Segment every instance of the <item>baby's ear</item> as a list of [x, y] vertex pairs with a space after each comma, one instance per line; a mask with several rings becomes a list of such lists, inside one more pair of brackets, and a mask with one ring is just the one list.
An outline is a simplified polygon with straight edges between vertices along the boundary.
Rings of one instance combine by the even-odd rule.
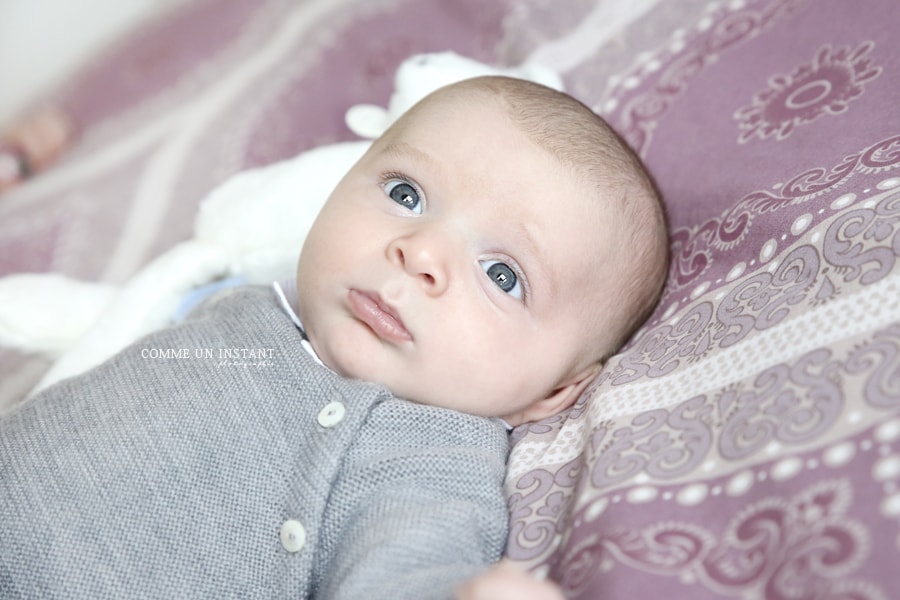
[[552, 391], [549, 396], [532, 404], [516, 415], [504, 418], [511, 425], [516, 426], [523, 423], [534, 422], [544, 419], [559, 413], [573, 404], [580, 396], [599, 372], [603, 365], [602, 363], [594, 363], [586, 368], [562, 385]]

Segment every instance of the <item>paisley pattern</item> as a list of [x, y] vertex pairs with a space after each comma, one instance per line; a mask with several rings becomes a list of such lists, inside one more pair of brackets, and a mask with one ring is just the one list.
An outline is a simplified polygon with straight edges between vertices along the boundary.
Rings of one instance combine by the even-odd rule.
[[[715, 469], [735, 472], [776, 452], [838, 442], [847, 431], [876, 426], [892, 414], [900, 414], [900, 322], [865, 338], [854, 340], [847, 351], [836, 356], [832, 350], [820, 349], [805, 354], [790, 363], [774, 365], [750, 379], [736, 382], [691, 398], [672, 407], [641, 412], [633, 416], [596, 422], [579, 454], [555, 473], [533, 465], [512, 487], [511, 502], [514, 515], [536, 521], [555, 521], [563, 506], [569, 508], [575, 493], [580, 503], [634, 481], [676, 481]], [[535, 532], [548, 531], [549, 523], [531, 523], [520, 529], [517, 545], [524, 547], [527, 555], [535, 550]], [[521, 452], [528, 442], [521, 440], [515, 451]], [[541, 543], [551, 544], [553, 539], [541, 537]]]
[[773, 135], [779, 140], [787, 138], [796, 127], [812, 121], [826, 114], [839, 114], [848, 109], [848, 103], [863, 93], [865, 83], [877, 77], [882, 71], [881, 67], [873, 65], [869, 54], [874, 46], [873, 42], [865, 42], [855, 49], [847, 47], [833, 50], [828, 44], [820, 48], [812, 62], [800, 66], [789, 75], [776, 75], [771, 78], [767, 89], [755, 95], [751, 105], [738, 109], [735, 114], [741, 133], [738, 138], [739, 143], [747, 142], [755, 136], [764, 139]]
[[[678, 577], [682, 583], [699, 586], [726, 596], [743, 594], [752, 597], [783, 599], [802, 597], [887, 600], [889, 590], [859, 575], [860, 568], [871, 551], [871, 541], [864, 525], [849, 514], [853, 504], [853, 488], [848, 479], [835, 479], [810, 485], [792, 496], [769, 496], [751, 503], [737, 513], [719, 530], [688, 522], [675, 521], [655, 524], [638, 529], [614, 529], [602, 532], [564, 559], [580, 566], [581, 573], [608, 571], [611, 577], [617, 565], [668, 577]], [[564, 583], [572, 591], [583, 585], [583, 578], [570, 572]]]
[[[740, 253], [743, 249], [732, 252], [747, 237], [754, 219], [763, 218], [768, 213], [816, 199], [825, 194], [839, 189], [857, 174], [866, 175], [896, 168], [900, 163], [900, 136], [894, 135], [858, 152], [844, 157], [840, 163], [829, 168], [816, 168], [799, 173], [774, 193], [767, 190], [754, 191], [741, 199], [721, 217], [710, 219], [698, 227], [678, 229], [672, 233], [674, 286], [686, 286], [695, 281], [705, 273], [714, 254], [729, 257]], [[895, 180], [889, 178], [887, 186]]]
[[[692, 79], [719, 60], [720, 55], [755, 38], [792, 15], [807, 0], [786, 0], [781, 2], [759, 3], [746, 7], [742, 4], [708, 3], [709, 14], [703, 17], [690, 37], [681, 31], [671, 44], [652, 58], [616, 80], [622, 82], [606, 91], [605, 99], [593, 106], [600, 114], [621, 113], [620, 132], [639, 154], [643, 154], [651, 142], [654, 129], [669, 107], [683, 96]], [[641, 90], [636, 94], [628, 94], [629, 89]], [[640, 85], [642, 79], [653, 83]]]
[[[613, 384], [624, 384], [642, 377], [659, 377], [670, 373], [684, 363], [694, 361], [715, 350], [733, 346], [751, 335], [768, 330], [804, 310], [824, 310], [828, 300], [859, 292], [861, 287], [879, 282], [891, 274], [900, 255], [900, 189], [891, 188], [841, 210], [838, 215], [807, 231], [807, 236], [776, 258], [713, 293], [707, 288], [700, 300], [692, 304], [682, 317], [657, 326], [612, 363], [616, 366], [607, 372]], [[822, 250], [806, 241], [807, 237], [815, 237]], [[888, 313], [896, 319], [899, 315], [888, 308]], [[761, 254], [769, 251], [764, 243]], [[894, 180], [887, 180], [888, 185], [894, 185]]]
[[[507, 0], [358, 0], [249, 3], [191, 0], [168, 19], [137, 32], [59, 90], [55, 99], [80, 121], [83, 137], [58, 167], [0, 202], [0, 272], [57, 270], [79, 277], [116, 281], [189, 233], [191, 220], [203, 193], [238, 169], [276, 160], [320, 144], [350, 138], [342, 121], [345, 108], [360, 102], [386, 103], [394, 67], [412, 52], [450, 50], [502, 66], [538, 58], [561, 70], [570, 91], [606, 118], [642, 156], [654, 174], [670, 215], [673, 260], [664, 297], [648, 323], [608, 364], [574, 407], [564, 414], [514, 430], [507, 485], [511, 518], [509, 557], [559, 582], [570, 598], [827, 598], [883, 600], [894, 596], [900, 547], [900, 163], [896, 100], [900, 93], [900, 44], [895, 32], [900, 5], [892, 0], [686, 0], [658, 2]], [[19, 398], [47, 364], [0, 348], [0, 404]]]

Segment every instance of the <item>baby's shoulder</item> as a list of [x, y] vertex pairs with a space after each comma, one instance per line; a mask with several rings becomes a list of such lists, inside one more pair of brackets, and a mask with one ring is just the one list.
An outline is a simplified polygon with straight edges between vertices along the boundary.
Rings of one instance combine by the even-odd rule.
[[373, 430], [404, 440], [404, 444], [421, 447], [466, 448], [482, 448], [494, 453], [504, 454], [508, 451], [509, 437], [504, 424], [496, 419], [474, 415], [440, 407], [430, 406], [397, 398], [393, 396], [375, 406], [369, 418], [369, 423]]

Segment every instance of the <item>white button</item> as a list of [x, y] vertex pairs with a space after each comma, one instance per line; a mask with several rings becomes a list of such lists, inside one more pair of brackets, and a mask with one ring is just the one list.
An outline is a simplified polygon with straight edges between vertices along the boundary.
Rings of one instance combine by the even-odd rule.
[[345, 407], [341, 402], [333, 401], [325, 406], [318, 415], [318, 423], [323, 427], [330, 428], [335, 426], [342, 421], [346, 413]]
[[299, 521], [293, 520], [287, 520], [282, 525], [280, 531], [280, 540], [284, 549], [291, 553], [295, 553], [301, 550], [305, 544], [306, 540], [306, 532], [304, 527]]

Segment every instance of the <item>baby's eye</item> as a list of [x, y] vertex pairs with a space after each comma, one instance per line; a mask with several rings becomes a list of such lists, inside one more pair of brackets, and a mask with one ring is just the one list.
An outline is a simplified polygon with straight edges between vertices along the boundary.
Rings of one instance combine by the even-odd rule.
[[416, 187], [409, 182], [397, 179], [391, 179], [383, 184], [384, 191], [394, 202], [416, 214], [421, 214], [422, 210], [422, 200], [419, 192]]
[[514, 269], [509, 265], [503, 262], [496, 260], [483, 260], [480, 264], [492, 282], [500, 288], [504, 292], [520, 300], [523, 298], [523, 287]]

